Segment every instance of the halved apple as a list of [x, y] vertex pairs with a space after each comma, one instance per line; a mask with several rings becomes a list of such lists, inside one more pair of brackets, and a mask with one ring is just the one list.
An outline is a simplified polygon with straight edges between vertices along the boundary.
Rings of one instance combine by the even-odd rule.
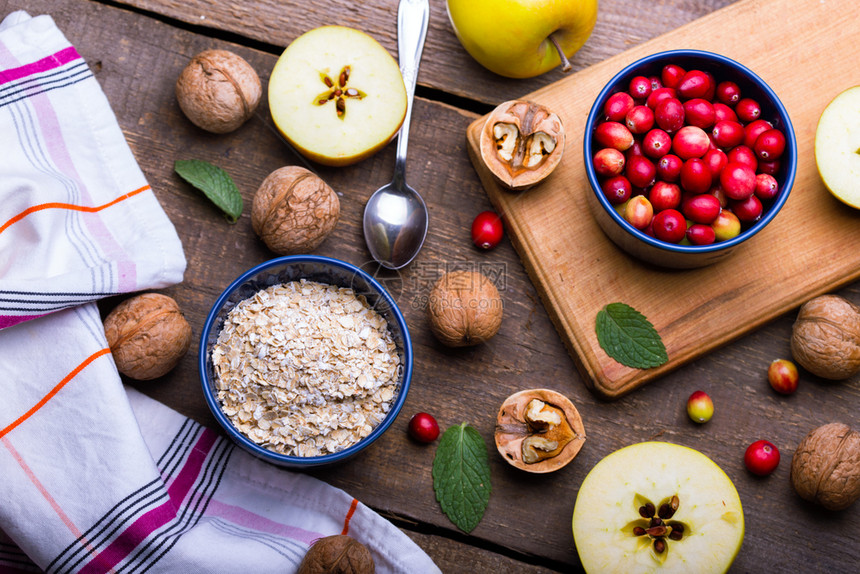
[[860, 208], [860, 86], [855, 86], [840, 93], [826, 106], [820, 117], [815, 136], [815, 157], [819, 173], [824, 184], [835, 197], [851, 207]]
[[664, 442], [644, 442], [625, 447], [605, 457], [589, 472], [579, 489], [573, 515], [573, 534], [578, 553], [586, 572], [635, 574], [640, 572], [721, 573], [729, 569], [741, 546], [744, 534], [744, 517], [740, 499], [731, 479], [711, 460], [696, 450]]
[[398, 131], [405, 117], [407, 102], [405, 86], [397, 62], [376, 40], [359, 30], [342, 26], [323, 26], [309, 31], [294, 40], [281, 55], [271, 74], [268, 90], [269, 105], [273, 121], [285, 138], [305, 157], [321, 164], [335, 166], [349, 165], [371, 156], [387, 144]]

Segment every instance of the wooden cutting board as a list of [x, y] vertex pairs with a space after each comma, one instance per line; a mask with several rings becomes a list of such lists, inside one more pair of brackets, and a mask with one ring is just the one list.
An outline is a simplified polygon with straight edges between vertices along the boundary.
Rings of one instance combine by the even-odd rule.
[[[475, 121], [467, 130], [468, 151], [488, 196], [505, 221], [507, 231], [558, 330], [588, 385], [600, 396], [615, 399], [793, 309], [814, 296], [830, 291], [860, 277], [860, 213], [833, 199], [819, 179], [814, 158], [814, 136], [820, 114], [827, 103], [841, 91], [860, 82], [860, 60], [855, 49], [860, 43], [860, 4], [853, 0], [824, 0], [799, 3], [795, 0], [743, 0], [523, 97], [546, 105], [562, 116], [567, 136], [564, 160], [550, 178], [525, 193], [510, 193], [499, 186], [479, 159], [478, 136], [485, 118]], [[732, 58], [752, 69], [775, 90], [791, 116], [797, 138], [799, 162], [796, 182], [785, 206], [769, 226], [737, 249], [728, 259], [709, 267], [695, 270], [665, 270], [642, 264], [620, 251], [602, 232], [589, 212], [585, 194], [591, 193], [584, 170], [582, 144], [584, 125], [595, 96], [617, 71], [639, 58], [665, 49], [706, 49]], [[642, 370], [628, 368], [611, 359], [598, 345], [594, 327], [597, 311], [611, 302], [624, 302], [642, 312], [655, 326], [667, 347], [669, 362], [658, 368]]]

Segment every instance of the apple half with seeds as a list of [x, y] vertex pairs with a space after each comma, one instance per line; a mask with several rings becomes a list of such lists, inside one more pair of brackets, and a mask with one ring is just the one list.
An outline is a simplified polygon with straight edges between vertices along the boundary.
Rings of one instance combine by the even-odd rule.
[[860, 86], [855, 86], [840, 93], [826, 106], [820, 117], [815, 136], [815, 156], [818, 170], [823, 182], [832, 195], [851, 207], [860, 208]]
[[589, 472], [579, 489], [573, 515], [573, 534], [579, 557], [586, 572], [595, 573], [721, 573], [727, 571], [740, 549], [744, 534], [744, 517], [740, 499], [732, 481], [711, 459], [696, 450], [664, 442], [643, 442], [623, 448], [605, 457]]
[[309, 31], [294, 40], [285, 50], [276, 63], [269, 80], [268, 97], [272, 119], [283, 136], [305, 157], [322, 165], [341, 166], [355, 163], [372, 155], [389, 143], [399, 129], [405, 117], [407, 102], [406, 90], [398, 64], [376, 40], [359, 30], [342, 26], [323, 26]]

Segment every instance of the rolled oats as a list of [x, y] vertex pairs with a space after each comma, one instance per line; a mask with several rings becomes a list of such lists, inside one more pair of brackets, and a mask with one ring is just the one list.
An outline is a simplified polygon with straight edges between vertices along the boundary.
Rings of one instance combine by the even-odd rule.
[[212, 352], [218, 398], [223, 411], [239, 431], [260, 446], [282, 454], [307, 457], [337, 452], [367, 436], [386, 416], [396, 392], [401, 369], [400, 358], [385, 319], [350, 289], [302, 279], [269, 287], [238, 303], [228, 314]]

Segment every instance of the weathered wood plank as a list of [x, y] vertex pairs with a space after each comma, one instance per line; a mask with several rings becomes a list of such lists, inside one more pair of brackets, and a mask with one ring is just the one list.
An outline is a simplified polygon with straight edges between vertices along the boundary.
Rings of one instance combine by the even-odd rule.
[[[205, 28], [230, 31], [239, 35], [279, 47], [285, 46], [305, 31], [320, 25], [339, 24], [355, 27], [370, 33], [396, 56], [396, 0], [370, 0], [357, 3], [349, 0], [312, 1], [286, 4], [278, 0], [268, 0], [223, 2], [219, 0], [118, 0], [122, 3]], [[525, 80], [511, 80], [489, 72], [472, 59], [459, 43], [448, 18], [446, 4], [443, 0], [432, 0], [430, 25], [418, 83], [443, 91], [494, 105], [523, 95], [562, 78], [563, 72], [555, 70], [536, 78]], [[643, 3], [632, 1], [599, 2], [598, 20], [591, 37], [572, 60], [573, 70], [579, 70], [729, 4], [734, 0], [679, 0]]]
[[[764, 370], [771, 359], [787, 355], [792, 313], [612, 404], [600, 400], [586, 390], [509, 242], [488, 253], [478, 252], [469, 244], [468, 227], [475, 212], [491, 207], [465, 152], [465, 129], [476, 116], [421, 99], [416, 104], [408, 166], [408, 181], [423, 193], [431, 210], [430, 236], [418, 260], [402, 273], [385, 278], [406, 316], [414, 340], [416, 364], [412, 388], [403, 411], [390, 430], [362, 456], [337, 467], [312, 473], [385, 513], [431, 526], [440, 535], [449, 529], [463, 545], [483, 541], [556, 564], [578, 565], [569, 523], [579, 485], [592, 465], [613, 450], [640, 440], [663, 439], [700, 449], [719, 463], [736, 483], [746, 510], [747, 534], [735, 571], [794, 571], [800, 562], [810, 570], [844, 572], [859, 560], [860, 513], [857, 506], [839, 514], [822, 512], [801, 502], [788, 485], [788, 462], [797, 443], [815, 425], [840, 420], [859, 427], [860, 379], [830, 384], [803, 373], [799, 393], [784, 399], [768, 389]], [[174, 159], [196, 157], [217, 163], [233, 175], [248, 205], [256, 187], [270, 171], [295, 161], [259, 118], [232, 134], [214, 137], [197, 130], [182, 115], [173, 97], [173, 82], [192, 54], [209, 47], [229, 47], [247, 58], [266, 80], [276, 56], [213, 40], [128, 11], [83, 0], [0, 0], [0, 15], [22, 7], [33, 13], [51, 13], [93, 68], [150, 183], [180, 233], [189, 263], [184, 282], [166, 291], [178, 300], [198, 335], [211, 304], [223, 288], [243, 270], [272, 256], [252, 233], [247, 209], [238, 224], [230, 227], [211, 205], [172, 173]], [[582, 412], [589, 438], [579, 457], [565, 469], [548, 476], [532, 476], [508, 466], [494, 451], [489, 451], [494, 489], [486, 515], [470, 536], [457, 532], [436, 504], [430, 471], [436, 446], [420, 446], [408, 440], [405, 430], [410, 415], [420, 410], [434, 413], [443, 428], [466, 420], [478, 429], [490, 449], [496, 411], [508, 394], [532, 387], [549, 387], [568, 395]], [[422, 304], [433, 279], [446, 267], [482, 265], [498, 274], [506, 313], [500, 334], [481, 347], [455, 350], [442, 347], [430, 335]], [[341, 194], [342, 218], [333, 235], [317, 252], [359, 264], [369, 261], [360, 228], [360, 215], [367, 196], [392, 177], [393, 145], [373, 158], [346, 169], [320, 169], [321, 175]], [[133, 384], [148, 394], [210, 426], [215, 426], [200, 393], [194, 348], [175, 371], [157, 381]], [[747, 443], [766, 437], [780, 447], [785, 461], [773, 476], [759, 480], [746, 472], [741, 458]], [[687, 419], [683, 406], [687, 396], [699, 387], [713, 395], [717, 410], [713, 421], [698, 427]], [[416, 535], [418, 541], [452, 571], [459, 571], [456, 557], [442, 562], [445, 548]], [[860, 290], [855, 284], [841, 293], [860, 303]], [[468, 557], [472, 549], [451, 544], [452, 552]], [[106, 312], [116, 300], [101, 305]]]

